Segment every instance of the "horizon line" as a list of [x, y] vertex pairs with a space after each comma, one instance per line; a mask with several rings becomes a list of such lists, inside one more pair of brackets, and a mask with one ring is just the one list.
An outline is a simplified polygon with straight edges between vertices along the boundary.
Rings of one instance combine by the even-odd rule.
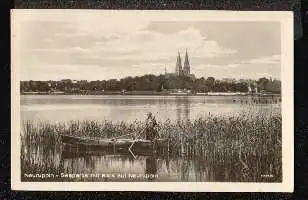
[[[119, 80], [124, 79], [129, 77], [133, 78], [145, 76], [150, 75], [158, 76], [162, 75], [165, 76], [165, 74], [161, 74], [157, 75], [153, 74], [143, 74], [145, 75], [137, 76], [127, 76], [122, 78], [118, 78], [100, 79], [95, 79], [97, 80], [91, 79], [81, 79], [67, 78], [42, 80], [43, 79], [33, 79], [21, 80], [21, 79], [18, 81], [60, 81], [64, 80], [81, 81], [104, 81], [115, 80], [113, 79]], [[195, 79], [199, 79], [203, 78], [206, 79], [210, 77], [212, 77], [216, 80], [230, 79], [239, 80], [257, 80], [263, 78], [271, 79], [273, 80], [277, 80], [281, 81], [281, 78], [279, 78], [271, 76], [261, 76], [257, 78], [238, 78], [230, 77], [216, 78], [213, 76], [208, 76], [206, 77], [202, 76]], [[172, 73], [166, 73], [169, 74], [174, 74]]]

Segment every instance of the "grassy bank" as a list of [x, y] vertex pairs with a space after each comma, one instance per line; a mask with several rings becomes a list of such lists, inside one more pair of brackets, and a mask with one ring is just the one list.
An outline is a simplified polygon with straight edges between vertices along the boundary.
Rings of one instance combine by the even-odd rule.
[[[210, 116], [192, 121], [169, 121], [159, 122], [158, 129], [159, 137], [168, 139], [172, 156], [177, 158], [182, 156], [186, 159], [201, 160], [206, 160], [210, 167], [214, 169], [221, 166], [227, 170], [231, 179], [239, 181], [281, 181], [282, 177], [281, 150], [281, 115], [273, 113], [269, 116], [264, 114], [256, 115], [251, 115], [249, 113], [234, 117], [220, 117]], [[116, 137], [132, 133], [128, 138], [135, 137], [141, 133], [140, 137], [145, 138], [143, 131], [145, 124], [143, 121], [137, 121], [130, 123], [125, 122], [115, 123], [108, 121], [73, 121], [69, 123], [60, 123], [29, 121], [25, 121], [23, 133], [21, 135], [21, 173], [51, 173], [58, 174], [64, 171], [59, 163], [62, 146], [59, 133], [78, 136], [82, 136], [106, 138]], [[268, 179], [262, 178], [262, 174], [272, 174], [274, 178]], [[237, 177], [232, 179], [232, 174]]]

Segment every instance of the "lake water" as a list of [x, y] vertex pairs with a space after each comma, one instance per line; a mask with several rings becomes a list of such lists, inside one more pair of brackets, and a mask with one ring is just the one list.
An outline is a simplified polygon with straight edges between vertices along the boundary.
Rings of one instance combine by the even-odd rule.
[[[167, 119], [174, 120], [192, 120], [199, 117], [204, 117], [210, 113], [214, 115], [238, 115], [244, 111], [251, 112], [252, 107], [263, 110], [273, 109], [280, 109], [280, 103], [274, 104], [261, 104], [250, 106], [248, 96], [239, 97], [225, 96], [226, 97], [214, 96], [128, 96], [115, 95], [103, 96], [57, 95], [26, 95], [21, 97], [21, 120], [46, 120], [54, 122], [65, 122], [73, 120], [102, 120], [123, 121], [146, 120], [146, 112], [151, 112], [156, 116], [157, 120], [162, 121]], [[187, 158], [180, 157], [176, 158], [167, 158], [139, 156], [135, 158], [128, 155], [106, 155], [74, 157], [63, 158], [60, 151], [53, 155], [54, 164], [60, 166], [64, 173], [93, 174], [100, 174], [99, 178], [92, 177], [90, 180], [95, 181], [186, 181], [243, 181], [241, 176], [228, 164], [222, 164], [220, 167], [214, 166], [209, 161], [210, 156], [192, 160]], [[146, 177], [144, 175], [155, 174], [154, 178]], [[73, 181], [78, 181], [78, 178], [74, 178]], [[257, 179], [249, 179], [252, 181]]]
[[[237, 97], [229, 96], [136, 96], [123, 96], [119, 95], [93, 96], [67, 95], [52, 96], [52, 95], [26, 95], [21, 97], [21, 116], [23, 120], [47, 120], [54, 121], [89, 120], [133, 121], [137, 119], [143, 121], [146, 117], [146, 113], [151, 112], [155, 115], [157, 119], [163, 121], [167, 119], [174, 120], [192, 120], [199, 117], [204, 117], [210, 113], [214, 115], [235, 115], [252, 108], [250, 104], [246, 104], [246, 99], [249, 103], [248, 96]], [[272, 108], [272, 105], [258, 105], [254, 105], [265, 109]]]

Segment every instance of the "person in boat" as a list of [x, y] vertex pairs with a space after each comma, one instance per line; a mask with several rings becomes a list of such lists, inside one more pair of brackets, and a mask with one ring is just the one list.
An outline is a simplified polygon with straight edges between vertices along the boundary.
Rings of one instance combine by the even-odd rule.
[[156, 120], [155, 117], [153, 117], [151, 112], [150, 112], [147, 114], [146, 127], [145, 131], [146, 135], [146, 140], [154, 141], [156, 138], [158, 134], [158, 133], [156, 129], [157, 124], [158, 125]]

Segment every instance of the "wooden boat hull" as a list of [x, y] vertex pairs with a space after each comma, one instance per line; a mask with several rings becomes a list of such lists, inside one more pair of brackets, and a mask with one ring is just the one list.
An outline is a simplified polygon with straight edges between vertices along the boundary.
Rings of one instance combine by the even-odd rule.
[[167, 148], [161, 148], [153, 150], [151, 149], [142, 149], [134, 148], [132, 149], [133, 155], [128, 149], [120, 148], [111, 149], [113, 148], [89, 149], [88, 147], [87, 149], [81, 148], [74, 145], [70, 145], [66, 144], [62, 150], [62, 156], [61, 154], [62, 159], [67, 159], [79, 157], [99, 156], [118, 155], [131, 157], [136, 156], [144, 156], [149, 157], [147, 156], [154, 157], [152, 156], [163, 158], [168, 157], [168, 152]]
[[70, 154], [80, 153], [85, 154], [90, 154], [111, 152], [118, 153], [130, 153], [129, 149], [131, 146], [131, 151], [135, 153], [147, 154], [154, 151], [157, 152], [168, 152], [168, 144], [166, 140], [157, 140], [153, 141], [141, 139], [134, 140], [132, 139], [101, 139], [85, 138], [65, 135], [61, 135], [62, 139], [63, 147], [63, 152]]

